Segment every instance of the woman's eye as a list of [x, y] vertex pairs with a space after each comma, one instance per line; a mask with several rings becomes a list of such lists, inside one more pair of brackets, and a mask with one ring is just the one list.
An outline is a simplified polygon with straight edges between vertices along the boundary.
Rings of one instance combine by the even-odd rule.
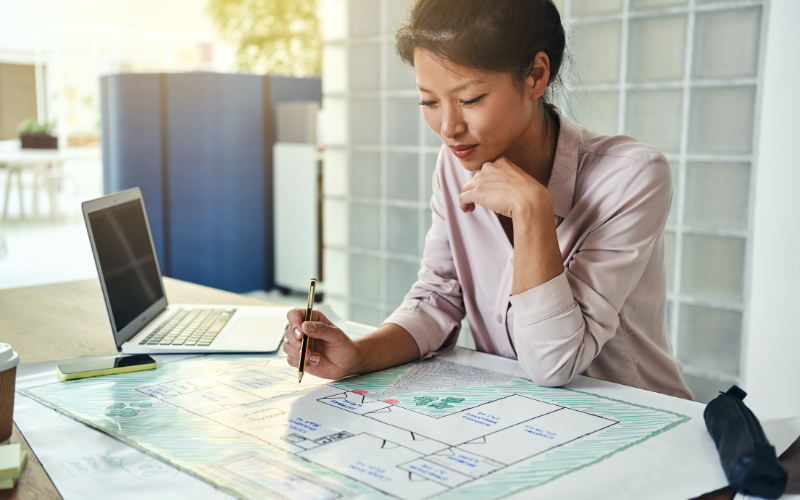
[[461, 104], [465, 106], [469, 106], [474, 104], [481, 100], [486, 94], [483, 94], [473, 99], [466, 101], [462, 101]]
[[428, 101], [420, 100], [419, 103], [422, 106], [431, 107], [435, 105], [436, 103], [436, 101]]

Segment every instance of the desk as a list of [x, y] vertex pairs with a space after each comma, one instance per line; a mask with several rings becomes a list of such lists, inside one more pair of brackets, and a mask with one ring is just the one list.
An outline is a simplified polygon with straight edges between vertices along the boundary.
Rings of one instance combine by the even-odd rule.
[[[0, 330], [3, 342], [10, 344], [19, 355], [22, 363], [28, 363], [84, 357], [102, 356], [118, 354], [113, 339], [99, 280], [89, 280], [6, 290], [0, 290]], [[29, 460], [18, 486], [13, 490], [0, 491], [0, 500], [11, 499], [27, 500], [61, 499], [59, 494], [15, 425], [13, 431], [11, 442], [19, 442], [29, 453]], [[271, 305], [263, 301], [228, 292], [164, 277], [164, 284], [169, 302], [180, 303], [247, 305]]]
[[[0, 291], [0, 330], [3, 334], [3, 341], [11, 344], [24, 363], [90, 356], [112, 355], [117, 353], [110, 331], [101, 289], [97, 280], [74, 282]], [[0, 492], [0, 499], [59, 499], [59, 495], [15, 425], [12, 442], [19, 442], [31, 454], [17, 489]], [[239, 295], [164, 277], [164, 284], [170, 302], [249, 305], [264, 305], [264, 302]], [[787, 492], [800, 493], [800, 438], [782, 456], [782, 461], [789, 472], [790, 484]], [[699, 497], [703, 500], [729, 500], [732, 494], [725, 489]]]

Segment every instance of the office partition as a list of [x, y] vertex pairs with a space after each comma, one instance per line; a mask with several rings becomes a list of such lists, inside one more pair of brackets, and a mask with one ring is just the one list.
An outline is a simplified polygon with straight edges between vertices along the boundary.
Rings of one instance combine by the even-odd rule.
[[271, 289], [275, 282], [272, 168], [272, 149], [275, 128], [273, 110], [276, 101], [320, 100], [320, 79], [197, 72], [168, 74], [120, 74], [101, 77], [101, 98], [104, 187], [106, 193], [139, 186], [142, 190], [163, 275], [237, 292]]

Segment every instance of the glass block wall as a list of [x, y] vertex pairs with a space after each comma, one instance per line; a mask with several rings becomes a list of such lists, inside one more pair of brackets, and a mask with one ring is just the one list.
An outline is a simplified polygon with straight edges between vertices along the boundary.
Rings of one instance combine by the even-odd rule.
[[[747, 312], [748, 254], [750, 247], [750, 199], [764, 20], [767, 0], [557, 0], [567, 30], [571, 56], [564, 68], [565, 89], [557, 102], [569, 117], [601, 133], [630, 135], [659, 148], [667, 157], [673, 170], [674, 197], [666, 231], [668, 286], [668, 326], [676, 352], [685, 366], [685, 379], [701, 402], [740, 380], [745, 336], [743, 319]], [[324, 180], [325, 274], [327, 300], [354, 320], [378, 325], [400, 302], [416, 278], [425, 235], [430, 223], [431, 178], [440, 142], [421, 120], [413, 70], [400, 62], [394, 52], [393, 28], [404, 19], [411, 0], [323, 0], [321, 10], [324, 41], [323, 87], [327, 126]]]
[[404, 21], [411, 2], [400, 0], [326, 0], [321, 8], [324, 43], [323, 68], [324, 107], [326, 111], [326, 143], [324, 181], [324, 260], [326, 301], [355, 321], [376, 325], [381, 323], [402, 301], [417, 277], [426, 233], [430, 225], [431, 178], [440, 144], [438, 137], [428, 130], [421, 117], [413, 69], [401, 62], [395, 53], [393, 33], [398, 23]]
[[684, 377], [699, 401], [707, 401], [741, 379], [745, 343], [744, 318], [746, 314], [748, 257], [751, 236], [750, 201], [756, 126], [765, 1], [663, 0], [563, 0], [559, 3], [570, 41], [571, 61], [565, 72], [564, 109], [575, 120], [601, 133], [630, 135], [663, 151], [673, 171], [673, 201], [665, 233], [668, 281], [668, 326], [674, 347], [684, 366]]

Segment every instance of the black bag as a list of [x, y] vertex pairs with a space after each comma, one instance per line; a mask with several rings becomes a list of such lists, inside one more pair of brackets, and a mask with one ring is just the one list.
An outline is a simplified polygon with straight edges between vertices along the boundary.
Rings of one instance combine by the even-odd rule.
[[709, 433], [715, 442], [725, 474], [731, 486], [736, 492], [768, 499], [777, 499], [782, 495], [787, 485], [788, 475], [777, 459], [774, 447], [770, 445], [757, 418], [743, 402], [746, 392], [734, 385], [726, 393], [722, 393], [708, 404], [704, 412], [704, 419]]

